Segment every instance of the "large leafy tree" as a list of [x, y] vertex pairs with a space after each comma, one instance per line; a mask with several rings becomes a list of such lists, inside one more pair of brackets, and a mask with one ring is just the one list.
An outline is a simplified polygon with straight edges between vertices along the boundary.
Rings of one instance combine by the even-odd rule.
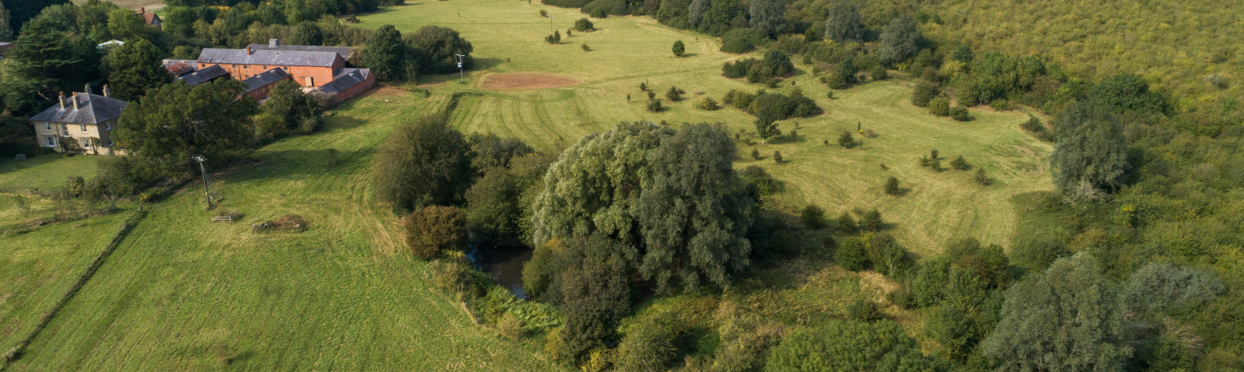
[[879, 54], [884, 63], [892, 64], [903, 61], [919, 52], [920, 48], [919, 44], [922, 37], [915, 20], [911, 17], [906, 15], [900, 15], [891, 21], [883, 30], [880, 36], [881, 46]]
[[261, 108], [263, 113], [255, 119], [255, 134], [257, 138], [263, 139], [270, 138], [285, 132], [297, 130], [302, 133], [310, 133], [318, 127], [323, 108], [312, 95], [303, 92], [299, 84], [288, 79], [275, 84]]
[[1125, 139], [1122, 132], [1122, 125], [1116, 117], [1101, 106], [1089, 101], [1082, 101], [1068, 106], [1054, 122], [1056, 137], [1055, 148], [1050, 157], [1054, 183], [1066, 197], [1076, 200], [1094, 200], [1102, 197], [1104, 192], [1117, 190], [1122, 184], [1128, 168]]
[[688, 18], [689, 26], [693, 27], [697, 27], [705, 14], [712, 6], [712, 0], [692, 0], [689, 6], [688, 13]]
[[69, 4], [70, 0], [1, 0], [3, 7], [9, 10], [10, 14], [9, 22], [12, 30], [20, 30], [30, 20], [38, 16], [43, 9], [52, 5]]
[[412, 122], [404, 124], [392, 132], [382, 145], [374, 159], [373, 176], [376, 192], [380, 199], [389, 203], [396, 212], [408, 212], [429, 205], [453, 205], [459, 203], [473, 176], [468, 154], [470, 149], [462, 134], [447, 125], [444, 113], [437, 113], [419, 118]]
[[11, 14], [1, 1], [0, 3], [0, 41], [8, 41], [12, 39]]
[[829, 9], [826, 24], [825, 38], [836, 42], [861, 41], [864, 35], [862, 26], [861, 17], [858, 6], [853, 2], [843, 0], [836, 3]]
[[367, 46], [362, 53], [361, 57], [364, 64], [374, 72], [379, 80], [396, 81], [414, 81], [418, 69], [418, 64], [414, 59], [408, 58], [410, 54], [407, 45], [403, 42], [399, 31], [390, 25], [384, 25], [375, 31], [367, 41]]
[[1139, 75], [1131, 74], [1118, 74], [1105, 79], [1100, 82], [1090, 91], [1089, 97], [1113, 112], [1120, 113], [1128, 111], [1134, 111], [1144, 113], [1160, 113], [1165, 112], [1169, 109], [1169, 105], [1165, 97], [1160, 93], [1150, 91], [1148, 83]]
[[619, 322], [630, 312], [630, 290], [627, 277], [628, 271], [626, 262], [633, 258], [633, 251], [620, 242], [596, 233], [590, 237], [581, 237], [570, 240], [559, 266], [565, 270], [559, 277], [559, 290], [562, 295], [560, 302], [565, 311], [566, 317], [561, 336], [563, 345], [560, 350], [562, 358], [577, 364], [589, 351], [599, 348], [610, 348], [616, 345], [619, 338], [617, 330]]
[[157, 47], [145, 39], [137, 38], [114, 50], [107, 58], [110, 72], [108, 76], [115, 98], [127, 101], [136, 100], [150, 89], [158, 88], [170, 82], [170, 77], [161, 62], [163, 54]]
[[404, 39], [418, 62], [420, 73], [431, 74], [457, 72], [458, 54], [464, 55], [463, 60], [463, 68], [468, 69], [473, 68], [473, 58], [469, 55], [473, 50], [472, 44], [459, 36], [458, 32], [448, 28], [436, 26], [424, 26], [412, 34], [408, 34]]
[[5, 95], [6, 106], [16, 114], [20, 115], [44, 109], [47, 104], [55, 101], [59, 92], [70, 91], [81, 88], [88, 82], [98, 79], [100, 55], [95, 45], [88, 39], [66, 31], [72, 29], [73, 16], [72, 6], [59, 6], [55, 8], [70, 10], [68, 18], [49, 14], [27, 24], [16, 43], [16, 47], [5, 56], [8, 61], [4, 80], [0, 82], [0, 93]]
[[752, 29], [762, 35], [771, 37], [781, 30], [787, 25], [786, 13], [786, 9], [784, 0], [753, 0], [749, 9], [751, 17], [749, 23]]
[[302, 22], [291, 28], [289, 42], [293, 45], [321, 45], [324, 41], [324, 37], [322, 29], [314, 23], [310, 22]]
[[1131, 349], [1122, 342], [1124, 308], [1120, 305], [1117, 285], [1101, 274], [1092, 256], [1086, 252], [1070, 257], [1057, 260], [1040, 276], [1018, 283], [1008, 292], [996, 330], [983, 343], [983, 354], [996, 362], [1002, 371], [1121, 371]]
[[726, 286], [729, 272], [746, 268], [751, 247], [744, 237], [752, 221], [753, 203], [745, 185], [730, 166], [735, 154], [733, 142], [722, 128], [706, 124], [687, 125], [677, 131], [645, 123], [625, 123], [608, 132], [590, 135], [565, 151], [549, 169], [544, 190], [536, 200], [534, 218], [534, 242], [538, 246], [555, 237], [566, 239], [600, 233], [638, 250], [640, 262], [633, 263], [646, 279], [654, 280], [659, 290], [664, 292], [677, 283], [689, 291], [706, 284]]
[[143, 18], [132, 10], [117, 8], [108, 13], [107, 25], [113, 39], [128, 40], [136, 37], [142, 34], [145, 26]]
[[148, 158], [185, 159], [193, 155], [203, 155], [209, 158], [217, 158], [244, 146], [250, 135], [247, 125], [258, 110], [257, 101], [241, 95], [247, 87], [240, 82], [229, 80], [222, 80], [193, 86], [183, 83], [165, 85], [136, 101], [130, 102], [121, 116], [114, 134], [118, 147]]

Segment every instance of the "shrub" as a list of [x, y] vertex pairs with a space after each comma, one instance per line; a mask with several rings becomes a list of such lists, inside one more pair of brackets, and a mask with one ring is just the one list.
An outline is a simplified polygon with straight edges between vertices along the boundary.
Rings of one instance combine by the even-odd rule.
[[847, 305], [847, 310], [848, 318], [866, 322], [871, 322], [883, 319], [883, 316], [877, 303], [869, 300], [860, 298]]
[[680, 39], [674, 42], [672, 47], [672, 51], [674, 55], [680, 57], [685, 54], [685, 45]]
[[698, 109], [710, 111], [719, 109], [720, 107], [716, 101], [710, 97], [705, 97], [705, 98], [696, 103], [695, 106]]
[[930, 169], [936, 172], [940, 172], [942, 169], [940, 162], [940, 159], [934, 158], [929, 161], [929, 165]]
[[843, 239], [840, 244], [834, 255], [834, 261], [846, 270], [857, 271], [867, 268], [868, 264], [866, 249], [864, 244], [860, 238], [853, 237], [851, 238]]
[[919, 159], [919, 163], [921, 167], [929, 167], [931, 164], [931, 160], [926, 154]]
[[650, 100], [651, 100], [655, 99], [656, 95], [657, 94], [653, 91], [650, 90], [646, 92], [649, 99]]
[[418, 258], [431, 259], [437, 257], [441, 251], [450, 250], [462, 250], [466, 247], [467, 235], [465, 216], [455, 207], [437, 206], [429, 206], [414, 212], [407, 217], [405, 225], [407, 236], [407, 245]]
[[974, 177], [974, 180], [978, 183], [982, 185], [988, 185], [990, 182], [990, 180], [983, 168], [979, 168]]
[[1021, 129], [1033, 134], [1042, 133], [1046, 131], [1046, 129], [1040, 119], [1030, 114], [1029, 119], [1020, 125]]
[[880, 81], [888, 79], [888, 72], [886, 68], [882, 65], [878, 64], [871, 69], [869, 73], [872, 79], [876, 81]]
[[662, 111], [662, 105], [660, 99], [650, 99], [647, 105], [647, 110], [651, 112], [658, 112]]
[[948, 306], [941, 306], [928, 318], [927, 325], [924, 331], [929, 338], [935, 341], [941, 346], [941, 350], [948, 359], [958, 362], [965, 361], [979, 337], [971, 321], [963, 312]]
[[995, 99], [989, 104], [992, 108], [998, 111], [1008, 111], [1011, 109], [1010, 102], [1005, 99]]
[[800, 219], [805, 228], [810, 229], [819, 229], [825, 226], [825, 211], [818, 206], [811, 204], [802, 209]]
[[672, 86], [666, 93], [666, 98], [673, 102], [677, 102], [681, 100], [683, 95], [686, 92], [676, 87]]
[[940, 95], [940, 87], [935, 83], [921, 79], [916, 85], [913, 93], [911, 99], [912, 104], [918, 107], [928, 107], [931, 101]]
[[950, 116], [950, 103], [947, 99], [940, 97], [932, 99], [928, 104], [928, 107], [930, 114], [941, 117]]
[[561, 36], [559, 31], [555, 31], [554, 34], [550, 35], [545, 38], [546, 43], [553, 44], [560, 44], [561, 40]]
[[885, 187], [884, 185], [884, 190], [887, 195], [898, 195], [900, 192], [899, 182], [896, 177], [889, 177], [886, 182]]
[[639, 85], [640, 90], [645, 92], [648, 91], [648, 88], [646, 83], [645, 82], [641, 82]]
[[586, 18], [581, 18], [574, 23], [574, 29], [577, 31], [583, 32], [591, 30], [594, 30], [594, 25], [591, 21]]
[[930, 157], [933, 159], [939, 159], [939, 153], [937, 149], [934, 149], [930, 151]]
[[962, 156], [956, 156], [950, 163], [952, 169], [957, 170], [965, 170], [969, 168], [969, 166]]
[[608, 17], [604, 9], [602, 9], [598, 8], [593, 10], [589, 15], [593, 18], [597, 18], [599, 19]]
[[881, 216], [878, 210], [875, 209], [862, 214], [859, 225], [860, 229], [864, 231], [876, 232], [881, 230], [883, 224]]
[[783, 163], [783, 159], [781, 154], [780, 151], [775, 151], [773, 157], [775, 163], [779, 164]]
[[502, 317], [501, 321], [497, 323], [497, 329], [500, 334], [512, 340], [517, 340], [523, 337], [525, 331], [520, 320], [512, 314], [507, 313]]
[[[873, 323], [850, 320], [843, 321], [833, 320], [815, 328], [800, 328], [782, 340], [781, 344], [772, 350], [764, 370], [769, 371], [896, 371], [904, 370], [937, 371], [947, 369], [939, 361], [921, 354], [915, 341], [906, 335], [902, 327], [893, 321], [883, 320]], [[920, 368], [911, 366], [927, 366], [931, 368]]]
[[751, 153], [751, 157], [752, 156], [754, 160], [759, 160], [762, 158], [760, 152], [756, 149], [754, 148]]
[[586, 52], [590, 51], [592, 50], [588, 44], [584, 43], [585, 44], [581, 44], [581, 49]]
[[[775, 179], [762, 168], [754, 164], [743, 169], [739, 174], [742, 179], [749, 184], [754, 185], [756, 189], [761, 196], [770, 195], [779, 191], [781, 186], [779, 182]], [[759, 153], [754, 150], [753, 154], [758, 157]]]
[[645, 321], [631, 328], [618, 346], [617, 366], [619, 371], [652, 371], [665, 370], [675, 359], [676, 355], [674, 342], [678, 335], [670, 326], [665, 325], [663, 319]]
[[840, 133], [838, 141], [839, 145], [844, 148], [849, 149], [855, 146], [855, 141], [850, 131], [844, 131]]
[[858, 231], [858, 227], [855, 220], [849, 212], [843, 212], [839, 217], [836, 222], [836, 228], [840, 233], [845, 234], [853, 234]]
[[971, 118], [967, 107], [957, 106], [956, 107], [952, 107], [949, 111], [950, 116], [957, 121], [967, 121]]
[[793, 64], [786, 53], [780, 50], [771, 50], [764, 55], [763, 64], [772, 71], [772, 76], [779, 77], [785, 76], [794, 70]]

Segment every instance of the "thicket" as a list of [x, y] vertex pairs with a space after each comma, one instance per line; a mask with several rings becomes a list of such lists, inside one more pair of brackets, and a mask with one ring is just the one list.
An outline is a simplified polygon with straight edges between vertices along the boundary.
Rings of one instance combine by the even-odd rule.
[[474, 176], [469, 156], [470, 147], [463, 135], [446, 124], [446, 113], [438, 112], [406, 122], [393, 131], [380, 146], [372, 165], [373, 181], [379, 199], [389, 204], [394, 211], [404, 213], [432, 205], [457, 205], [462, 199]]
[[746, 78], [749, 83], [767, 83], [775, 79], [783, 78], [794, 70], [793, 64], [785, 53], [779, 50], [773, 50], [765, 54], [763, 60], [759, 60], [752, 58], [731, 62], [726, 62], [723, 66], [722, 70], [725, 77], [730, 78]]
[[456, 207], [432, 205], [415, 211], [405, 218], [405, 226], [407, 245], [415, 256], [426, 260], [438, 257], [443, 251], [456, 250], [460, 251], [465, 250], [467, 241], [467, 231], [465, 217]]

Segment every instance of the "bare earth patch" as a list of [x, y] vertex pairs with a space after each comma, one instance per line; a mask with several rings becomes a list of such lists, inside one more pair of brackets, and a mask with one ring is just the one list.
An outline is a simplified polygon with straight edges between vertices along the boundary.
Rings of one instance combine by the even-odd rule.
[[489, 75], [486, 79], [483, 87], [486, 89], [501, 90], [512, 90], [535, 89], [553, 88], [573, 85], [578, 84], [577, 80], [570, 78], [555, 75], [532, 73], [514, 73], [510, 74], [497, 74]]

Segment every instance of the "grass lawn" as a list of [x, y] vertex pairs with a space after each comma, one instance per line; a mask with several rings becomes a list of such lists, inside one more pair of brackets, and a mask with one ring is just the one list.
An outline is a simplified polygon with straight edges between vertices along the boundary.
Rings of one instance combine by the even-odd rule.
[[[757, 138], [741, 146], [738, 167], [761, 165], [785, 183], [786, 191], [778, 198], [793, 209], [814, 202], [833, 215], [856, 208], [880, 210], [894, 236], [910, 250], [923, 255], [937, 253], [943, 243], [955, 237], [974, 236], [987, 243], [1009, 244], [1017, 215], [1008, 200], [1013, 195], [1051, 189], [1045, 160], [1051, 148], [1017, 129], [1027, 116], [1019, 112], [994, 112], [988, 109], [971, 110], [975, 119], [966, 123], [935, 117], [909, 103], [910, 83], [898, 81], [872, 82], [834, 93], [835, 99], [826, 99], [829, 90], [812, 75], [810, 66], [797, 66], [801, 71], [773, 91], [790, 94], [792, 82], [827, 111], [819, 117], [782, 121], [779, 128], [787, 134], [798, 125], [798, 139], [777, 139], [761, 146]], [[421, 86], [436, 91], [468, 91], [452, 120], [464, 132], [486, 132], [520, 138], [538, 148], [555, 151], [590, 133], [610, 129], [616, 122], [643, 120], [677, 125], [686, 122], [721, 122], [734, 131], [754, 132], [753, 117], [731, 107], [708, 112], [692, 108], [700, 92], [719, 100], [730, 89], [753, 91], [764, 87], [721, 77], [721, 65], [728, 60], [749, 57], [719, 53], [716, 40], [661, 26], [648, 17], [613, 17], [591, 20], [599, 30], [563, 38], [562, 46], [543, 43], [550, 21], [537, 14], [542, 9], [553, 15], [553, 26], [563, 32], [584, 15], [575, 10], [512, 1], [486, 0], [474, 2], [425, 2], [392, 8], [361, 18], [361, 27], [375, 28], [388, 23], [407, 33], [432, 24], [454, 28], [473, 44], [480, 69], [467, 73], [467, 85], [457, 84], [457, 75], [422, 77]], [[577, 79], [579, 84], [560, 88], [498, 91], [482, 88], [488, 75], [517, 72], [549, 73]], [[637, 86], [646, 81], [661, 99], [671, 85], [687, 91], [690, 98], [674, 104], [665, 100], [666, 110], [657, 114], [646, 111], [646, 96]], [[944, 169], [955, 156], [964, 156], [972, 170], [933, 172], [918, 165], [916, 159], [934, 149], [939, 150]], [[856, 149], [844, 150], [836, 145], [840, 131], [855, 131], [857, 124], [878, 134]], [[905, 192], [900, 198], [884, 195], [881, 187], [889, 176], [898, 178]], [[971, 180], [976, 168], [984, 168], [994, 182], [985, 188]], [[669, 49], [676, 39], [689, 44], [687, 56], [675, 58]], [[778, 150], [786, 163], [776, 165], [771, 157]], [[749, 155], [756, 148], [764, 157], [757, 162]], [[587, 43], [593, 50], [585, 53], [578, 45]]]
[[68, 177], [75, 176], [89, 178], [98, 173], [95, 156], [81, 156], [64, 157], [59, 154], [45, 154], [28, 158], [28, 160], [18, 161], [8, 158], [0, 160], [0, 187], [5, 188], [49, 190], [63, 186]]
[[107, 216], [46, 226], [25, 234], [14, 236], [0, 236], [0, 285], [0, 350], [8, 350], [13, 347], [32, 330], [42, 316], [52, 307], [111, 240], [127, 216], [128, 212], [119, 212]]
[[[401, 237], [391, 213], [373, 209], [366, 168], [375, 147], [398, 121], [443, 103], [443, 96], [417, 100], [385, 88], [340, 109], [320, 134], [284, 139], [256, 151], [260, 162], [217, 175], [227, 206], [246, 214], [239, 223], [212, 223], [196, 192], [183, 192], [162, 203], [148, 206], [151, 210], [93, 278], [30, 346], [27, 353], [12, 366], [13, 371], [64, 370], [399, 370], [452, 370], [477, 371], [555, 370], [559, 367], [534, 357], [535, 351], [505, 340], [487, 330], [473, 326], [457, 301], [432, 287], [426, 264], [395, 252]], [[308, 232], [253, 234], [250, 225], [288, 214], [300, 214], [310, 223]], [[330, 148], [340, 151], [338, 165], [330, 166], [325, 155]]]

